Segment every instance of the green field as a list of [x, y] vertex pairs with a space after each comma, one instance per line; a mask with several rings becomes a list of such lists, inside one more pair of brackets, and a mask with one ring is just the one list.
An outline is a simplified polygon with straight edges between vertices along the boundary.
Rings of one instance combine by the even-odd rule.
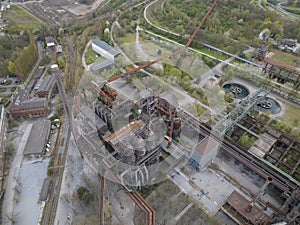
[[86, 61], [87, 65], [89, 65], [95, 62], [99, 62], [107, 60], [106, 59], [100, 56], [97, 56], [99, 55], [95, 52], [93, 50], [91, 46], [91, 44], [87, 49], [87, 50], [85, 54]]
[[281, 119], [280, 120], [284, 121], [291, 124], [294, 123], [292, 122], [298, 120], [299, 122], [298, 126], [300, 129], [300, 122], [299, 118], [300, 112], [300, 108], [298, 108], [289, 104], [284, 104], [285, 111], [283, 116], [279, 118]]
[[300, 67], [300, 58], [291, 54], [278, 51], [274, 51], [275, 54], [274, 55], [272, 58], [281, 62], [292, 65], [296, 67]]
[[11, 8], [3, 13], [3, 19], [5, 19], [9, 20], [10, 23], [21, 25], [25, 27], [30, 29], [34, 29], [40, 26], [43, 22], [39, 19], [31, 14], [21, 7], [16, 5], [12, 5]]
[[124, 44], [130, 43], [134, 43], [135, 41], [135, 34], [132, 33], [129, 33], [125, 34], [125, 35], [122, 39]]

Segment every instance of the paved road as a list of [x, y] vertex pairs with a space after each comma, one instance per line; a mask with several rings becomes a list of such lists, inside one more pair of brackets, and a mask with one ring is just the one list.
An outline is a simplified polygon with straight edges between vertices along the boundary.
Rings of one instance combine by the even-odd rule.
[[86, 52], [92, 41], [91, 39], [87, 44], [84, 50], [82, 57], [82, 64], [84, 68], [86, 71], [90, 71], [90, 69], [89, 65], [86, 64], [86, 60], [85, 56]]
[[283, 8], [282, 9], [282, 4], [284, 4], [288, 2], [285, 0], [281, 2], [276, 5], [272, 4], [268, 2], [267, 4], [274, 8], [278, 11], [290, 17], [291, 18], [295, 19], [299, 19], [300, 17], [299, 15], [294, 14], [287, 11]]
[[262, 0], [258, 0], [258, 4], [260, 8], [264, 11], [266, 11], [265, 7], [262, 5]]
[[67, 216], [70, 216], [70, 221], [79, 213], [72, 208], [71, 195], [76, 189], [79, 186], [83, 185], [82, 176], [84, 159], [82, 159], [80, 154], [76, 147], [74, 140], [71, 138], [67, 156], [66, 165], [74, 164], [79, 166], [72, 167], [64, 169], [63, 177], [62, 181], [61, 188], [59, 195], [59, 200], [57, 206], [56, 214], [54, 222], [55, 225], [62, 224], [67, 224]]
[[[230, 58], [224, 61], [223, 61], [214, 67], [212, 69], [201, 75], [201, 80], [199, 84], [200, 87], [203, 87], [207, 81], [210, 77], [215, 75], [216, 74], [222, 76], [224, 73], [222, 69], [224, 66], [228, 64], [234, 60], [234, 57], [230, 57]], [[246, 50], [242, 52], [245, 54], [255, 51], [255, 49], [251, 47], [250, 47]]]
[[148, 24], [149, 24], [157, 29], [170, 34], [174, 35], [178, 37], [180, 37], [180, 34], [170, 31], [155, 25], [148, 19], [147, 15], [147, 11], [149, 7], [157, 2], [159, 0], [156, 0], [152, 2], [145, 7], [144, 14], [144, 18]]
[[12, 223], [12, 222], [9, 218], [15, 217], [14, 209], [15, 201], [14, 199], [16, 194], [16, 190], [15, 189], [18, 185], [18, 183], [17, 178], [19, 173], [19, 169], [22, 167], [23, 153], [27, 140], [29, 134], [32, 126], [32, 122], [30, 125], [26, 120], [19, 128], [19, 132], [24, 135], [23, 136], [20, 142], [16, 145], [17, 149], [16, 154], [12, 162], [11, 163], [9, 174], [6, 180], [6, 189], [3, 202], [2, 213], [3, 223], [7, 225], [13, 224]]
[[222, 176], [215, 172], [210, 169], [206, 169], [200, 172], [195, 172], [189, 177], [188, 177], [178, 170], [177, 170], [171, 174], [171, 179], [183, 192], [187, 194], [191, 197], [196, 201], [200, 203], [202, 209], [209, 215], [215, 215], [219, 210], [226, 200], [235, 189], [234, 185], [229, 182]]
[[224, 74], [223, 69], [222, 71], [223, 66], [227, 65], [229, 63], [234, 60], [234, 57], [230, 57], [230, 58], [220, 63], [205, 73], [203, 74], [201, 74], [201, 81], [199, 82], [199, 86], [202, 87], [206, 84], [210, 77], [212, 77], [216, 74], [222, 76]]

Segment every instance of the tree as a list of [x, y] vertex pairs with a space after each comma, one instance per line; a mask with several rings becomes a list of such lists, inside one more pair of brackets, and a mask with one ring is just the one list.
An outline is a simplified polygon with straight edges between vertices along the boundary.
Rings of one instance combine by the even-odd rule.
[[82, 201], [87, 205], [92, 201], [94, 197], [92, 193], [87, 188], [83, 186], [81, 186], [77, 189], [78, 197], [81, 201]]
[[10, 62], [9, 60], [8, 65], [7, 67], [9, 72], [13, 74], [15, 74], [15, 63], [11, 61]]
[[222, 80], [222, 82], [228, 81], [228, 80], [232, 79], [233, 75], [234, 77], [234, 72], [233, 68], [231, 68], [223, 75]]
[[14, 62], [14, 68], [12, 64], [11, 66], [12, 68], [15, 72], [15, 73], [19, 75], [21, 79], [26, 80], [27, 77], [32, 68], [36, 62], [38, 57], [37, 48], [34, 38], [32, 34], [33, 33], [29, 33], [29, 38], [30, 40], [29, 45], [24, 47], [20, 52]]
[[249, 148], [251, 145], [251, 141], [250, 137], [246, 134], [244, 134], [240, 139], [240, 144], [244, 147]]
[[6, 146], [6, 151], [7, 155], [11, 156], [12, 153], [14, 149], [14, 142], [11, 141], [7, 143]]
[[172, 67], [170, 70], [168, 75], [176, 77], [179, 79], [181, 79], [182, 73], [182, 71], [175, 67]]
[[234, 101], [234, 97], [233, 93], [230, 92], [224, 95], [224, 100], [229, 103], [232, 103]]

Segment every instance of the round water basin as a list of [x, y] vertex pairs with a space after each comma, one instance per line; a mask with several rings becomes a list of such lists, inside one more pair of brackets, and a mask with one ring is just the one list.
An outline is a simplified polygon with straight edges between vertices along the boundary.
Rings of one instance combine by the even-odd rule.
[[257, 103], [257, 109], [262, 112], [271, 112], [272, 114], [276, 114], [280, 112], [281, 108], [280, 104], [274, 99], [269, 97], [265, 97], [264, 99]]
[[234, 96], [236, 98], [244, 98], [249, 95], [249, 90], [243, 85], [236, 83], [229, 83], [224, 85], [223, 86], [223, 87], [226, 93], [230, 93], [231, 92]]

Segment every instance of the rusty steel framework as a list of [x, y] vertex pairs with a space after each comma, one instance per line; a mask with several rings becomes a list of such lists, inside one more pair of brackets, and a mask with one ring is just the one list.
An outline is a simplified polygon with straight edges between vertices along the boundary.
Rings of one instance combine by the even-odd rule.
[[[191, 44], [194, 39], [196, 35], [203, 25], [210, 14], [217, 4], [218, 0], [214, 0], [214, 1], [207, 11], [205, 15], [201, 20], [197, 27], [186, 44], [183, 48], [176, 51], [163, 57], [159, 58], [132, 69], [120, 74], [120, 75], [113, 77], [107, 80], [108, 83], [118, 79], [136, 72], [150, 66], [163, 60], [171, 57], [181, 53], [187, 50]], [[128, 193], [129, 195], [135, 202], [146, 214], [146, 221], [148, 225], [156, 225], [155, 211], [141, 196], [136, 193]], [[99, 98], [105, 99], [109, 105], [113, 102], [116, 96], [114, 92], [105, 84], [100, 90], [98, 90], [99, 94]], [[99, 217], [100, 215], [100, 224], [102, 224], [101, 216], [103, 212], [103, 190], [101, 194], [102, 196], [100, 204]], [[170, 131], [170, 136], [172, 135], [173, 127], [173, 122]], [[101, 189], [103, 189], [103, 177], [101, 180]], [[173, 118], [173, 115], [170, 116]]]
[[163, 57], [155, 59], [156, 60], [151, 61], [140, 66], [124, 72], [119, 75], [118, 75], [107, 80], [107, 82], [111, 82], [127, 75], [129, 75], [138, 71], [145, 68], [162, 61], [163, 60], [171, 57], [181, 53], [187, 50], [190, 46], [196, 35], [205, 22], [208, 17], [211, 13], [212, 11], [215, 7], [218, 1], [219, 0], [214, 0], [213, 4], [210, 6], [204, 17], [203, 17], [198, 25], [190, 38], [184, 47], [178, 50]]
[[234, 126], [247, 114], [256, 106], [258, 102], [264, 98], [268, 93], [262, 88], [261, 88], [249, 96], [248, 96], [233, 110], [226, 116], [216, 123], [216, 124], [213, 128], [213, 132], [217, 135], [221, 136], [221, 137], [226, 134], [230, 134], [233, 130]]

